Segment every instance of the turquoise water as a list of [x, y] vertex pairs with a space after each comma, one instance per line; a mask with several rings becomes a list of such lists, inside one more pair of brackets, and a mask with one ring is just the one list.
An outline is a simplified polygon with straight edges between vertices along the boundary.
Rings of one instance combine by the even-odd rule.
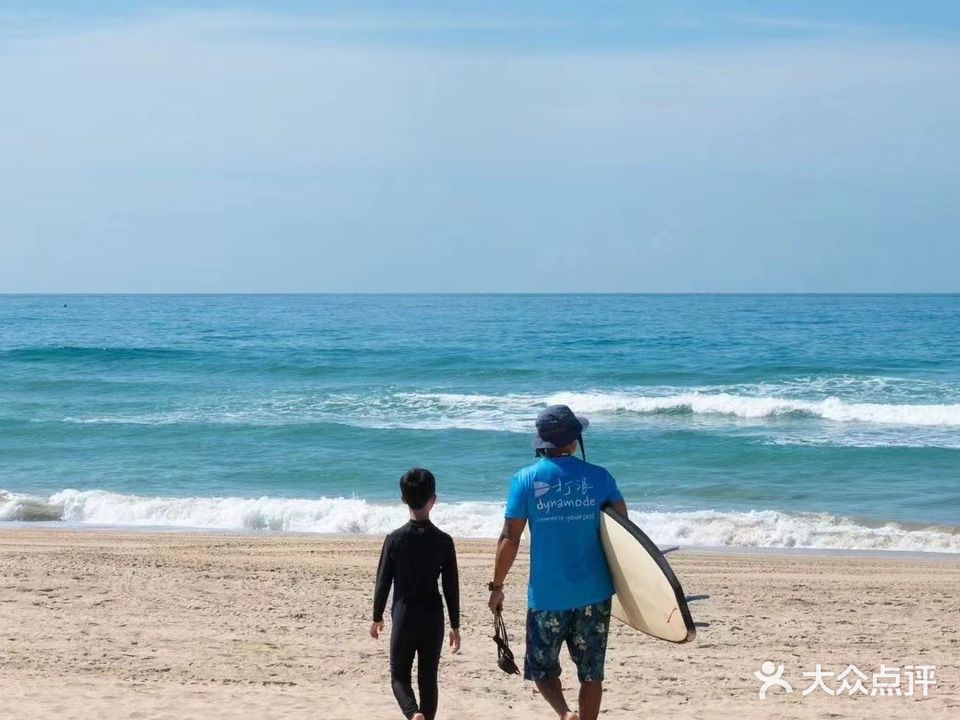
[[426, 465], [439, 475], [442, 519], [457, 534], [495, 535], [507, 481], [517, 468], [531, 460], [532, 419], [544, 404], [563, 401], [593, 421], [586, 437], [587, 457], [610, 468], [638, 516], [658, 540], [705, 544], [960, 550], [960, 296], [0, 296], [0, 520], [380, 533], [398, 518], [396, 481], [407, 466]]

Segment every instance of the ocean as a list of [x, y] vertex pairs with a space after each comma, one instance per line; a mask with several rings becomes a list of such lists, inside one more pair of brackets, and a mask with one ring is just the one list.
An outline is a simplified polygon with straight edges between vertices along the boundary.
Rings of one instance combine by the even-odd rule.
[[404, 521], [397, 480], [412, 465], [429, 467], [439, 478], [436, 523], [456, 536], [494, 537], [499, 533], [506, 490], [513, 472], [532, 461], [533, 420], [546, 404], [565, 403], [592, 421], [584, 439], [588, 460], [605, 465], [617, 479], [637, 522], [660, 544], [960, 552], [960, 295], [70, 295], [0, 296], [0, 524], [37, 522], [89, 526], [380, 534]]

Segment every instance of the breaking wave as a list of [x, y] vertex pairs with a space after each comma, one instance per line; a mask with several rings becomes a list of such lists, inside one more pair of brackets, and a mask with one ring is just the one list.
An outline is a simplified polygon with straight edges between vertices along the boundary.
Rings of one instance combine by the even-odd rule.
[[733, 395], [728, 393], [692, 392], [665, 396], [637, 396], [613, 394], [580, 394], [566, 393], [555, 396], [555, 400], [575, 407], [585, 413], [636, 413], [640, 414], [677, 413], [728, 416], [747, 419], [786, 417], [814, 417], [836, 422], [857, 422], [909, 426], [960, 426], [960, 404], [901, 404], [855, 403], [832, 397], [817, 401], [775, 397]]
[[[357, 498], [290, 499], [271, 497], [250, 498], [228, 497], [156, 497], [118, 494], [99, 490], [83, 491], [67, 489], [47, 497], [0, 491], [0, 521], [52, 521], [73, 525], [101, 525], [125, 527], [158, 527], [245, 531], [278, 531], [346, 534], [383, 534], [404, 523], [407, 514], [400, 504], [380, 504]], [[709, 510], [678, 512], [650, 511], [632, 507], [631, 516], [660, 546], [676, 544], [688, 546], [923, 551], [960, 553], [960, 528], [942, 526], [910, 527], [895, 523], [872, 526], [852, 519], [826, 514], [796, 514], [773, 511], [728, 512]], [[438, 505], [433, 515], [437, 524], [457, 537], [496, 538], [502, 526], [503, 504], [490, 502], [461, 502]]]
[[563, 403], [586, 415], [601, 418], [613, 424], [628, 424], [645, 416], [699, 416], [753, 421], [815, 418], [834, 423], [854, 423], [903, 427], [960, 428], [960, 403], [933, 403], [915, 404], [859, 402], [833, 397], [815, 400], [781, 396], [738, 394], [707, 389], [678, 392], [640, 394], [626, 392], [556, 393], [548, 396], [517, 394], [500, 395], [399, 392], [378, 397], [344, 394], [313, 396], [280, 396], [245, 402], [242, 406], [200, 406], [144, 415], [70, 416], [63, 421], [87, 424], [135, 424], [160, 425], [184, 423], [274, 425], [327, 422], [366, 428], [435, 430], [460, 429], [488, 431], [528, 432], [538, 411], [548, 404]]

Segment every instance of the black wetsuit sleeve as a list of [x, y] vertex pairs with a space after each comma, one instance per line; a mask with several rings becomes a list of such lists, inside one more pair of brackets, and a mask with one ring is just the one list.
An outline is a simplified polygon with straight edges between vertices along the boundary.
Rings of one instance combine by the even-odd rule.
[[448, 539], [448, 547], [444, 555], [441, 573], [443, 592], [448, 611], [451, 629], [458, 629], [460, 622], [460, 606], [458, 570], [455, 546], [452, 539]]
[[374, 595], [373, 612], [373, 622], [382, 622], [387, 599], [393, 582], [394, 574], [393, 561], [391, 555], [391, 539], [389, 535], [384, 542], [378, 566]]

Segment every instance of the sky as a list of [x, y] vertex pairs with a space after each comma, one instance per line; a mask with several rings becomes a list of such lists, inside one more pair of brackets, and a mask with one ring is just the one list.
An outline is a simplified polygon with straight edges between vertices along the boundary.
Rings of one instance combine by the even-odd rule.
[[690, 1], [506, 2], [163, 2], [91, 0], [0, 0], [0, 292], [960, 292], [960, 3], [925, 0]]

